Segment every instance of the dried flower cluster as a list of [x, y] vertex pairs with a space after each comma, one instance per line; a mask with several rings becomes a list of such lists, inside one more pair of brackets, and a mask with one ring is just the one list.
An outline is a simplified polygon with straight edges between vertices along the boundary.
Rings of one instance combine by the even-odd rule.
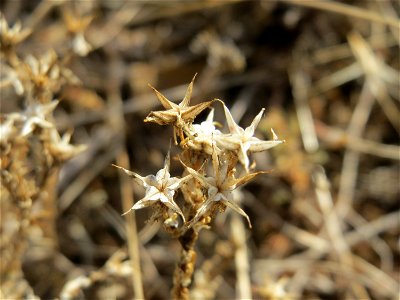
[[[190, 283], [195, 261], [195, 254], [193, 247], [201, 228], [208, 226], [217, 212], [223, 212], [228, 206], [246, 218], [251, 228], [250, 219], [240, 206], [234, 190], [265, 171], [253, 172], [250, 164], [249, 153], [264, 151], [283, 143], [272, 130], [273, 140], [269, 141], [260, 140], [254, 136], [255, 130], [262, 117], [264, 109], [256, 116], [250, 126], [244, 129], [235, 122], [229, 110], [221, 100], [217, 99], [190, 106], [194, 77], [182, 101], [179, 105], [172, 102], [152, 87], [165, 110], [152, 112], [145, 118], [145, 122], [152, 122], [162, 125], [172, 125], [174, 130], [174, 140], [182, 149], [179, 159], [184, 168], [184, 172], [181, 178], [170, 176], [170, 156], [168, 152], [163, 168], [154, 175], [143, 176], [116, 165], [146, 189], [145, 196], [133, 205], [132, 210], [139, 209], [150, 206], [154, 208], [153, 220], [161, 220], [168, 232], [180, 239], [183, 248], [180, 262], [175, 272], [174, 281], [173, 298], [188, 298], [188, 287]], [[205, 121], [199, 124], [193, 124], [196, 117], [214, 103], [222, 103], [229, 131], [225, 134], [216, 128], [213, 118], [215, 109], [212, 109]], [[184, 197], [184, 204], [181, 209], [175, 201], [179, 189]], [[238, 169], [238, 163], [243, 167]], [[177, 220], [179, 215], [182, 221]]]
[[[162, 125], [172, 125], [174, 129], [174, 140], [177, 145], [179, 137], [182, 150], [181, 162], [185, 169], [183, 178], [171, 177], [169, 172], [170, 166], [170, 157], [169, 152], [165, 160], [164, 168], [158, 171], [156, 175], [150, 175], [143, 177], [133, 172], [117, 166], [130, 176], [138, 181], [146, 190], [146, 196], [135, 204], [131, 209], [140, 209], [155, 204], [162, 203], [166, 213], [168, 209], [180, 215], [186, 226], [190, 227], [198, 223], [201, 218], [209, 215], [215, 211], [215, 205], [223, 210], [227, 205], [248, 219], [248, 217], [233, 199], [233, 191], [238, 187], [246, 183], [262, 172], [250, 173], [250, 164], [249, 153], [264, 151], [282, 143], [273, 131], [273, 141], [264, 141], [254, 137], [255, 130], [262, 117], [264, 109], [256, 116], [250, 126], [245, 129], [236, 124], [229, 110], [221, 100], [208, 101], [193, 106], [189, 105], [192, 92], [194, 77], [187, 90], [182, 102], [178, 105], [169, 100], [154, 88], [157, 96], [166, 110], [152, 112], [146, 117], [145, 122], [152, 122]], [[223, 133], [216, 128], [213, 120], [214, 110], [211, 110], [206, 120], [199, 124], [193, 124], [194, 119], [205, 109], [213, 103], [222, 103], [229, 129], [229, 133]], [[189, 208], [186, 219], [183, 212], [175, 202], [174, 197], [180, 187]], [[236, 178], [236, 168], [239, 161], [245, 171], [245, 176]], [[207, 161], [211, 161], [211, 174], [207, 175]], [[198, 187], [201, 192], [193, 192], [192, 186]]]

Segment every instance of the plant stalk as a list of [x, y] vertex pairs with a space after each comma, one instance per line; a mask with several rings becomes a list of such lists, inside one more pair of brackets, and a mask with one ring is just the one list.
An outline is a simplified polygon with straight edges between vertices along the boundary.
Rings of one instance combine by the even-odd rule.
[[181, 252], [180, 260], [176, 266], [174, 273], [172, 295], [172, 299], [181, 299], [185, 300], [189, 299], [189, 285], [191, 284], [195, 266], [196, 258], [197, 255], [194, 249], [195, 244], [198, 238], [198, 232], [191, 228], [190, 227], [183, 235], [179, 237], [179, 241], [182, 247]]

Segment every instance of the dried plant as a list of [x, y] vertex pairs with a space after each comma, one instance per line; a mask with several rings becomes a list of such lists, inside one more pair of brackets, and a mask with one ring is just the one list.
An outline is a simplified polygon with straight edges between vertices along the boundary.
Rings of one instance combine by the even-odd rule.
[[64, 162], [85, 149], [84, 145], [76, 146], [70, 144], [71, 134], [67, 133], [62, 137], [56, 128], [54, 121], [53, 113], [60, 101], [53, 98], [65, 83], [64, 79], [68, 78], [77, 83], [76, 77], [68, 70], [60, 65], [59, 60], [53, 51], [49, 51], [43, 58], [39, 59], [29, 56], [23, 61], [15, 51], [15, 46], [27, 37], [30, 30], [21, 28], [20, 22], [9, 28], [3, 15], [0, 15], [1, 35], [1, 54], [4, 59], [1, 63], [5, 68], [4, 81], [9, 80], [15, 89], [16, 94], [23, 97], [23, 110], [1, 114], [0, 132], [1, 198], [1, 222], [0, 226], [2, 246], [0, 252], [1, 259], [0, 274], [2, 281], [1, 298], [7, 299], [30, 298], [35, 298], [34, 292], [25, 280], [22, 269], [22, 261], [28, 244], [39, 246], [37, 236], [44, 236], [49, 243], [45, 246], [49, 257], [53, 255], [57, 245], [55, 222], [57, 215], [56, 192], [56, 183], [60, 167]]
[[[399, 4], [395, 1], [306, 1], [292, 0], [270, 1], [183, 1], [172, 5], [161, 1], [97, 0], [85, 1], [11, 0], [0, 3], [0, 299], [164, 299], [179, 298], [202, 299], [394, 299], [398, 297], [399, 277], [399, 111]], [[284, 146], [275, 147], [282, 142], [270, 128], [288, 139]], [[263, 119], [263, 107], [267, 107], [268, 117]]]
[[[163, 169], [159, 170], [155, 176], [151, 175], [144, 177], [116, 165], [146, 188], [146, 193], [144, 197], [133, 205], [131, 209], [136, 210], [149, 206], [153, 206], [153, 220], [161, 221], [168, 232], [179, 240], [182, 246], [180, 260], [175, 268], [172, 293], [174, 299], [190, 299], [189, 287], [191, 283], [196, 260], [195, 244], [201, 229], [209, 226], [218, 211], [223, 212], [228, 206], [246, 218], [251, 228], [250, 219], [240, 206], [233, 195], [235, 189], [251, 180], [256, 176], [265, 172], [250, 173], [248, 152], [257, 151], [263, 151], [283, 143], [273, 132], [273, 141], [263, 141], [253, 136], [256, 128], [262, 116], [264, 109], [258, 114], [250, 126], [244, 130], [235, 123], [229, 110], [221, 100], [204, 102], [190, 107], [189, 102], [192, 92], [194, 77], [182, 101], [179, 106], [170, 101], [154, 88], [157, 97], [166, 110], [162, 111], [152, 112], [146, 117], [145, 122], [152, 122], [162, 125], [171, 124], [174, 129], [174, 136], [175, 142], [179, 137], [181, 150], [180, 161], [185, 169], [181, 178], [173, 177], [169, 174], [170, 164], [170, 153], [166, 157]], [[230, 132], [225, 134], [215, 128], [212, 109], [206, 121], [199, 124], [192, 124], [197, 115], [213, 103], [222, 103]], [[174, 200], [178, 194], [178, 189], [183, 193], [184, 205], [182, 210]], [[236, 179], [238, 161], [244, 166], [245, 174]], [[208, 164], [211, 166], [211, 174], [207, 175]], [[181, 221], [177, 221], [180, 215]]]

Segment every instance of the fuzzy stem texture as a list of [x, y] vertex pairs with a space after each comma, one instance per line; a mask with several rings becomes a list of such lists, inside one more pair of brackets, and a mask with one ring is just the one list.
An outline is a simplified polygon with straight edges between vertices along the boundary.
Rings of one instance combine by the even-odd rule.
[[190, 227], [180, 238], [179, 236], [179, 241], [182, 247], [180, 259], [175, 269], [174, 274], [172, 294], [172, 299], [182, 299], [184, 300], [189, 299], [189, 286], [191, 283], [195, 265], [196, 259], [196, 253], [194, 249], [195, 244], [198, 238], [198, 232], [191, 228]]

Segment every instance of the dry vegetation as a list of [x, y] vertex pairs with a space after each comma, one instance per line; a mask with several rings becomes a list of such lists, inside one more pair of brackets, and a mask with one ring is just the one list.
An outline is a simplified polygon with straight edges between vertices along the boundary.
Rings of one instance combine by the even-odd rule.
[[[400, 6], [394, 1], [276, 1], [224, 1], [150, 2], [115, 0], [60, 1], [9, 0], [1, 2], [0, 31], [1, 52], [0, 79], [0, 136], [1, 190], [0, 299], [175, 299], [395, 299], [399, 296], [400, 272], [399, 175], [400, 87], [399, 80]], [[154, 194], [152, 188], [161, 183], [163, 192]]]

